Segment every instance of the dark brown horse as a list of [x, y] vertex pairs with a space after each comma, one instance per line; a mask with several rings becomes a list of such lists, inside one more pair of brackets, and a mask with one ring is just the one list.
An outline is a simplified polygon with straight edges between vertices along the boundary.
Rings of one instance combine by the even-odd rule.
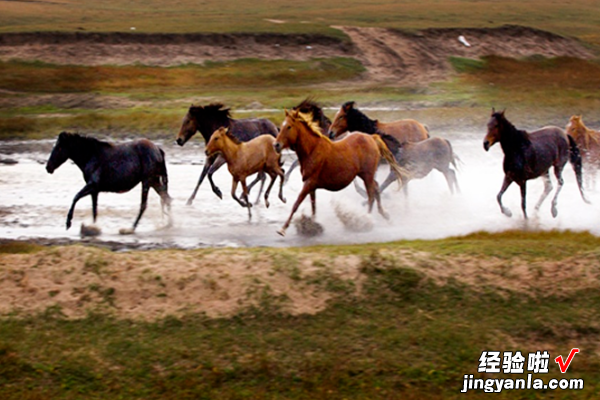
[[379, 135], [371, 135], [360, 133], [350, 135], [342, 140], [333, 142], [326, 136], [322, 134], [320, 128], [313, 122], [311, 117], [296, 111], [286, 112], [286, 116], [275, 144], [275, 148], [278, 152], [287, 147], [294, 149], [300, 162], [303, 182], [303, 187], [284, 226], [277, 232], [284, 237], [294, 214], [306, 196], [310, 194], [313, 218], [316, 214], [316, 189], [323, 189], [337, 191], [344, 189], [358, 176], [363, 180], [367, 189], [369, 213], [372, 209], [374, 201], [377, 201], [378, 212], [388, 219], [388, 214], [382, 209], [377, 182], [374, 178], [380, 160], [383, 156], [397, 172], [399, 177], [404, 176], [404, 172], [397, 164], [392, 155]]
[[541, 176], [544, 180], [544, 191], [535, 208], [538, 209], [552, 190], [552, 184], [550, 180], [549, 169], [554, 166], [554, 174], [558, 182], [558, 187], [552, 202], [551, 212], [553, 217], [557, 217], [557, 198], [563, 186], [562, 172], [568, 160], [573, 167], [582, 198], [587, 203], [582, 186], [582, 175], [581, 156], [575, 141], [560, 128], [553, 126], [549, 126], [530, 133], [518, 129], [505, 118], [504, 111], [498, 112], [493, 111], [487, 127], [488, 131], [483, 144], [486, 151], [498, 141], [501, 145], [504, 155], [503, 167], [505, 174], [504, 181], [497, 197], [502, 213], [508, 216], [512, 216], [511, 211], [502, 204], [502, 196], [513, 181], [521, 187], [521, 206], [525, 218], [527, 218], [526, 205], [526, 181]]
[[[247, 207], [249, 219], [251, 218], [251, 204], [248, 198], [249, 192], [246, 183], [247, 177], [258, 172], [265, 172], [271, 177], [271, 181], [265, 193], [265, 206], [269, 207], [268, 197], [276, 178], [280, 176], [280, 184], [279, 197], [282, 202], [287, 202], [282, 193], [284, 180], [284, 173], [280, 164], [280, 154], [276, 152], [273, 145], [276, 139], [269, 135], [261, 135], [247, 142], [241, 142], [229, 132], [228, 128], [220, 127], [212, 136], [206, 147], [206, 155], [210, 157], [215, 154], [219, 153], [225, 158], [229, 171], [232, 175], [233, 181], [231, 192], [232, 197], [243, 207]], [[238, 182], [241, 182], [243, 191], [242, 200], [237, 197], [236, 192]]]
[[142, 199], [139, 213], [131, 229], [121, 230], [121, 233], [133, 233], [140, 219], [146, 208], [148, 192], [151, 187], [159, 194], [164, 213], [165, 204], [170, 209], [171, 198], [168, 194], [168, 180], [165, 162], [164, 153], [161, 149], [148, 140], [142, 139], [120, 145], [116, 145], [93, 138], [71, 133], [60, 133], [46, 165], [47, 172], [51, 174], [68, 159], [73, 160], [83, 173], [86, 184], [76, 195], [67, 216], [66, 227], [70, 228], [75, 206], [78, 200], [85, 196], [90, 195], [92, 199], [93, 217], [95, 223], [97, 215], [97, 202], [99, 192], [115, 192], [120, 193], [129, 191], [141, 182], [142, 186]]
[[[221, 127], [229, 128], [232, 135], [242, 142], [248, 141], [260, 135], [266, 134], [276, 137], [278, 132], [276, 125], [268, 119], [235, 119], [231, 118], [229, 109], [225, 108], [223, 104], [217, 103], [204, 106], [191, 106], [184, 118], [178, 135], [176, 141], [178, 145], [183, 146], [198, 130], [202, 135], [206, 143], [208, 143], [212, 134]], [[220, 156], [212, 158], [207, 158], [198, 182], [192, 194], [187, 202], [188, 206], [192, 203], [202, 182], [207, 175], [213, 191], [218, 197], [222, 199], [222, 192], [213, 181], [212, 176], [226, 161]], [[266, 176], [261, 171], [255, 181], [249, 185], [249, 189], [259, 180], [261, 180], [261, 186], [260, 193]]]
[[416, 142], [427, 139], [429, 135], [427, 128], [417, 121], [411, 119], [407, 119], [386, 123], [371, 119], [355, 107], [355, 101], [349, 101], [344, 104], [336, 114], [332, 123], [329, 129], [329, 138], [334, 139], [347, 132], [355, 131], [372, 134], [377, 133], [384, 133], [392, 136], [401, 143], [410, 142]]
[[[320, 105], [311, 98], [307, 98], [298, 105], [291, 110], [295, 111], [299, 111], [301, 113], [312, 116], [312, 121], [316, 123], [319, 127], [323, 135], [327, 135], [329, 128], [331, 125], [331, 121], [324, 113]], [[291, 165], [285, 175], [285, 181], [287, 182], [291, 173], [299, 164], [299, 160], [297, 158]]]

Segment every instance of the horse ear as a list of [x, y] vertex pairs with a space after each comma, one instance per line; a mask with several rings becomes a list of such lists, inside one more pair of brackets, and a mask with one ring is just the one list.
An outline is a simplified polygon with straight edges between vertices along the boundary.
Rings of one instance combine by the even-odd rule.
[[492, 113], [493, 115], [496, 111], [495, 112], [495, 107], [492, 107]]
[[499, 113], [503, 116], [504, 116], [506, 109], [504, 109]]
[[345, 112], [346, 112], [354, 107], [355, 103], [355, 101], [349, 101], [345, 103], [343, 107]]

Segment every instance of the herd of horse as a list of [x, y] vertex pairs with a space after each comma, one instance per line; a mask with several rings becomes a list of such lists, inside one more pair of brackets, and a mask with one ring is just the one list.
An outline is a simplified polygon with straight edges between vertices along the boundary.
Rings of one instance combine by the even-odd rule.
[[[222, 199], [222, 193], [211, 177], [225, 163], [233, 178], [231, 195], [252, 217], [249, 195], [253, 186], [260, 182], [258, 203], [268, 174], [271, 179], [264, 196], [265, 204], [269, 208], [269, 193], [279, 177], [279, 198], [284, 204], [283, 187], [293, 169], [300, 164], [303, 185], [288, 218], [278, 233], [283, 236], [300, 204], [310, 195], [313, 219], [316, 214], [316, 190], [340, 191], [354, 181], [357, 191], [367, 198], [369, 213], [375, 203], [380, 214], [387, 219], [388, 215], [382, 207], [380, 193], [396, 180], [406, 190], [409, 180], [426, 177], [434, 168], [443, 174], [452, 193], [459, 190], [455, 169], [459, 160], [447, 139], [430, 136], [427, 127], [415, 120], [407, 119], [386, 123], [370, 118], [357, 108], [354, 101], [343, 103], [332, 122], [314, 100], [308, 98], [290, 110], [285, 110], [285, 117], [280, 129], [268, 119], [233, 119], [230, 110], [220, 103], [189, 107], [175, 141], [181, 147], [199, 131], [206, 142], [206, 161], [197, 183], [187, 203], [192, 204], [200, 186], [207, 176], [214, 193]], [[550, 171], [551, 167], [558, 183], [551, 207], [553, 217], [557, 216], [557, 199], [563, 184], [562, 171], [568, 161], [573, 167], [581, 196], [587, 202], [583, 189], [583, 169], [592, 179], [600, 165], [600, 133], [586, 128], [580, 116], [572, 116], [565, 130], [551, 125], [531, 133], [517, 129], [505, 116], [505, 112], [492, 111], [483, 145], [486, 151], [496, 143], [500, 143], [504, 156], [503, 166], [505, 175], [497, 200], [503, 215], [512, 216], [511, 211], [502, 204], [502, 195], [513, 182], [520, 186], [522, 212], [526, 219], [526, 182], [542, 176], [545, 189], [536, 205], [537, 210], [552, 190]], [[76, 195], [67, 214], [66, 228], [70, 228], [76, 203], [84, 196], [91, 195], [94, 223], [97, 216], [97, 202], [99, 192], [127, 192], [141, 182], [142, 196], [139, 213], [130, 229], [121, 230], [122, 234], [133, 233], [145, 211], [149, 189], [153, 188], [160, 197], [163, 213], [170, 217], [171, 198], [168, 193], [168, 179], [164, 151], [148, 140], [142, 139], [122, 144], [114, 144], [74, 133], [61, 132], [58, 137], [45, 168], [51, 173], [70, 158], [83, 172], [85, 185]], [[281, 159], [282, 150], [289, 148], [298, 155], [285, 176]], [[380, 186], [374, 179], [382, 158], [390, 165], [390, 173]], [[239, 182], [242, 187], [241, 199], [236, 193]], [[251, 175], [257, 176], [249, 185], [245, 180]], [[357, 182], [356, 177], [364, 182], [364, 190]]]

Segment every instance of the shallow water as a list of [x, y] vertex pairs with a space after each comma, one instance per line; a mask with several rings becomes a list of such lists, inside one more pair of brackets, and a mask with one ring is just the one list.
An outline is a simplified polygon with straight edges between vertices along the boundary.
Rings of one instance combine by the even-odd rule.
[[[174, 225], [169, 228], [163, 228], [167, 221], [161, 216], [159, 197], [154, 192], [150, 193], [148, 207], [134, 235], [127, 236], [119, 235], [119, 229], [130, 227], [139, 209], [140, 186], [125, 194], [100, 193], [97, 224], [102, 230], [101, 241], [111, 241], [144, 247], [267, 246], [301, 246], [319, 244], [361, 243], [389, 241], [401, 239], [433, 239], [466, 234], [477, 231], [500, 231], [509, 229], [584, 230], [600, 235], [600, 228], [598, 224], [600, 196], [596, 190], [586, 192], [593, 205], [584, 204], [579, 194], [571, 166], [567, 165], [564, 172], [565, 184], [559, 198], [559, 217], [552, 218], [550, 212], [552, 193], [537, 213], [533, 208], [544, 186], [541, 180], [531, 181], [528, 186], [528, 210], [531, 220], [524, 222], [520, 208], [520, 192], [515, 184], [504, 195], [504, 204], [512, 210], [513, 218], [501, 214], [495, 198], [503, 179], [501, 148], [496, 146], [486, 153], [482, 147], [482, 132], [455, 132], [446, 135], [460, 159], [458, 178], [462, 193], [451, 195], [442, 174], [434, 170], [427, 178], [410, 182], [408, 198], [393, 184], [383, 195], [383, 205], [392, 217], [388, 222], [375, 212], [368, 216], [363, 200], [352, 185], [340, 192], [317, 191], [317, 220], [324, 228], [324, 234], [309, 239], [297, 234], [293, 224], [284, 238], [275, 233], [287, 218], [301, 186], [299, 168], [293, 172], [290, 181], [284, 188], [287, 204], [281, 203], [277, 197], [277, 184], [270, 195], [271, 208], [265, 209], [263, 201], [252, 209], [253, 219], [248, 221], [247, 212], [230, 197], [231, 178], [225, 166], [215, 174], [215, 179], [224, 194], [222, 201], [213, 194], [208, 183], [204, 181], [192, 206], [185, 205], [200, 174], [204, 157], [203, 146], [197, 138], [182, 148], [170, 143], [159, 144], [166, 151]], [[45, 164], [52, 142], [9, 142], [1, 145], [4, 150], [11, 146], [15, 149], [6, 157], [19, 161], [17, 165], [0, 165], [0, 238], [17, 239], [41, 238], [54, 240], [66, 239], [79, 240], [80, 223], [91, 224], [91, 199], [81, 198], [76, 208], [71, 229], [65, 231], [65, 218], [73, 197], [84, 185], [81, 173], [73, 163], [68, 162], [51, 175], [46, 173]], [[348, 231], [334, 212], [335, 207], [342, 209], [345, 214], [372, 224], [374, 229], [363, 233]], [[296, 215], [309, 214], [311, 202], [307, 199]], [[382, 165], [377, 180], [382, 181], [388, 173], [388, 166]], [[293, 158], [289, 153], [284, 168], [288, 168]]]

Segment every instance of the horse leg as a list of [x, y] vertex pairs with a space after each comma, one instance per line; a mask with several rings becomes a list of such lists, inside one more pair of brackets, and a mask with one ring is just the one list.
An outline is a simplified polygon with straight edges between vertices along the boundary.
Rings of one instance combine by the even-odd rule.
[[71, 223], [76, 203], [83, 197], [91, 194], [96, 192], [94, 183], [90, 182], [83, 187], [75, 196], [72, 203], [67, 215], [66, 226], [67, 231], [71, 227]]
[[238, 179], [234, 177], [232, 184], [231, 194], [233, 199], [238, 202], [241, 206], [245, 208], [248, 207], [248, 204], [243, 202], [237, 197], [236, 192], [238, 183]]
[[286, 203], [286, 199], [283, 195], [283, 187], [285, 182], [284, 175], [283, 171], [281, 170], [280, 174], [279, 172], [278, 174], [280, 178], [280, 183], [279, 194], [278, 196], [283, 203]]
[[265, 204], [266, 208], [269, 208], [270, 204], [268, 200], [269, 195], [272, 188], [274, 184], [277, 177], [277, 174], [271, 171], [270, 170], [268, 174], [271, 178], [271, 182], [269, 184], [265, 193]]
[[126, 229], [122, 229], [118, 232], [123, 235], [129, 234], [133, 234], [145, 210], [147, 206], [147, 202], [148, 194], [150, 187], [149, 182], [142, 182], [141, 203], [139, 212], [137, 217], [133, 224], [132, 228]]
[[214, 193], [221, 199], [222, 199], [222, 193], [220, 189], [218, 188], [214, 182], [212, 177], [214, 173], [226, 163], [226, 161], [223, 157], [219, 155], [213, 163], [208, 172], [208, 176], [209, 182]]
[[249, 192], [255, 184], [260, 180], [261, 184], [258, 195], [254, 203], [255, 205], [259, 204], [260, 198], [261, 195], [263, 190], [266, 179], [266, 175], [264, 171], [260, 171], [257, 175], [254, 181], [248, 186], [248, 187]]
[[[163, 216], [167, 214], [168, 222], [167, 227], [171, 227], [173, 223], [171, 212], [171, 198], [168, 193], [166, 185], [159, 182], [152, 186], [155, 191], [159, 195], [161, 203], [161, 209]], [[166, 212], [165, 210], [166, 207]]]
[[450, 190], [451, 194], [454, 194], [454, 189], [456, 188], [459, 193], [461, 191], [459, 190], [455, 171], [449, 168], [444, 169], [446, 170], [440, 170], [443, 174], [446, 180]]
[[521, 206], [523, 214], [525, 219], [529, 219], [526, 210], [526, 180], [523, 181], [518, 183], [520, 187], [521, 197]]
[[512, 212], [507, 208], [503, 206], [502, 201], [502, 197], [504, 193], [513, 181], [507, 176], [505, 175], [503, 183], [499, 193], [497, 195], [497, 201], [501, 209], [501, 212], [505, 215], [509, 217], [512, 217]]
[[207, 160], [204, 166], [196, 186], [192, 194], [188, 200], [187, 201], [186, 205], [190, 206], [195, 198], [200, 186], [207, 174], [213, 163], [213, 159], [211, 159], [207, 158]]
[[252, 217], [251, 210], [252, 205], [249, 200], [249, 192], [245, 179], [242, 179], [241, 181], [243, 192], [243, 200], [245, 201], [247, 210], [248, 210], [248, 215], [249, 221], [250, 221]]
[[551, 212], [553, 217], [556, 218], [558, 214], [557, 207], [557, 199], [560, 192], [564, 183], [564, 181], [562, 177], [562, 168], [558, 168], [556, 167], [554, 168], [555, 178], [556, 176], [558, 182], [558, 186], [553, 199], [552, 201]]
[[[292, 220], [293, 216], [297, 210], [300, 205], [304, 200], [309, 193], [311, 194], [311, 201], [314, 196], [314, 191], [305, 183], [296, 201], [293, 206], [292, 210], [287, 220], [281, 229], [276, 232], [281, 236], [285, 236], [287, 228], [288, 228]], [[313, 207], [313, 212], [317, 211]]]
[[357, 179], [354, 179], [354, 183], [356, 191], [364, 198], [368, 198], [368, 194], [366, 190], [359, 186]]
[[93, 192], [92, 194], [91, 192], [92, 204], [93, 218], [93, 222], [96, 223], [97, 215], [98, 193], [99, 194], [98, 192]]
[[297, 159], [295, 160], [294, 160], [290, 167], [290, 169], [285, 173], [284, 182], [287, 183], [291, 174], [291, 173], [299, 164], [299, 160]]
[[552, 190], [553, 187], [550, 178], [548, 170], [546, 173], [542, 175], [542, 176], [544, 183], [544, 190], [535, 207], [535, 211], [539, 210], [542, 204], [545, 200]]
[[368, 201], [369, 205], [368, 208], [368, 212], [371, 213], [372, 211], [373, 204], [376, 200], [377, 204], [378, 212], [387, 220], [389, 220], [389, 215], [383, 208], [381, 203], [381, 199], [380, 192], [377, 182], [373, 179], [369, 181], [365, 180], [365, 186], [367, 187], [367, 191], [369, 196]]
[[313, 221], [316, 216], [316, 191], [314, 190], [310, 192], [311, 206], [312, 211], [312, 215]]
[[380, 195], [390, 184], [398, 179], [397, 176], [397, 174], [392, 170], [391, 170], [388, 175], [384, 182], [380, 185], [379, 190]]

